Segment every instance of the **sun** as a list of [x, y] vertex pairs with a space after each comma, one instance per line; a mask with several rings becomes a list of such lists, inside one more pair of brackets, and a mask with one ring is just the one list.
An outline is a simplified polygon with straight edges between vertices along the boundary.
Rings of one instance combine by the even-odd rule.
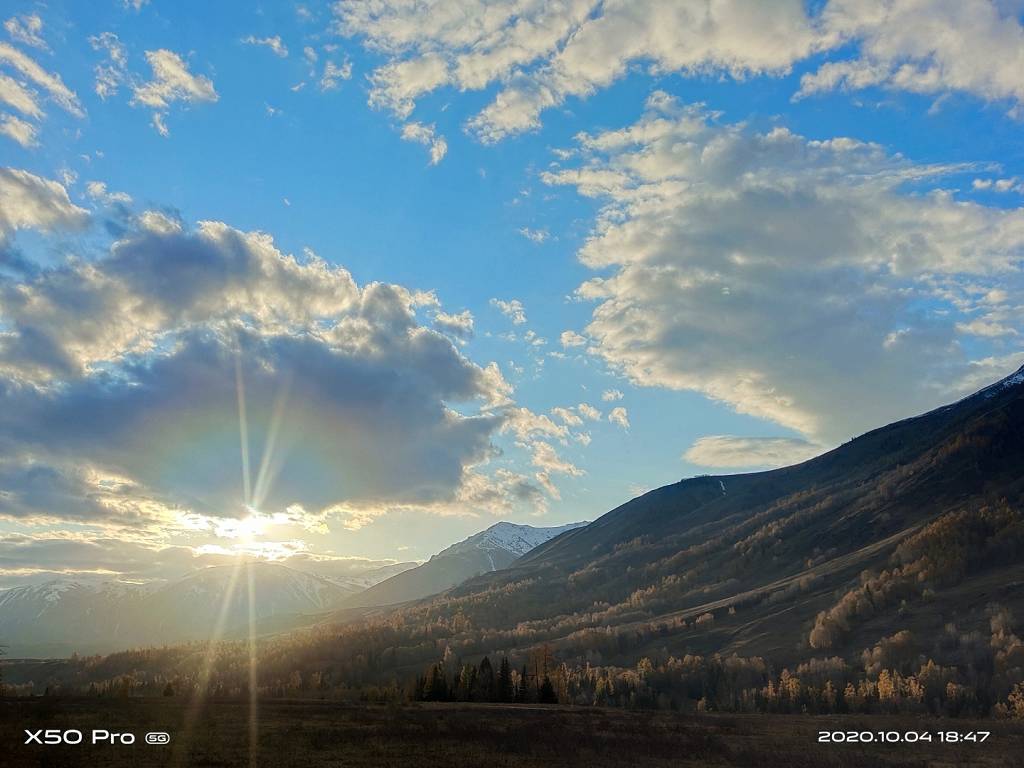
[[251, 544], [264, 532], [267, 521], [265, 517], [257, 510], [247, 504], [246, 508], [249, 514], [245, 517], [237, 521], [234, 527], [236, 536], [241, 543]]

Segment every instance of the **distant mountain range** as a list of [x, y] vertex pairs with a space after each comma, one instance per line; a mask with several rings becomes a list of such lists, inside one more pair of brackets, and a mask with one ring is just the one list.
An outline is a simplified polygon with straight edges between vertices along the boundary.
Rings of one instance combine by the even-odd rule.
[[[380, 582], [360, 598], [342, 597], [339, 602], [397, 606], [328, 611], [313, 632], [265, 639], [259, 669], [272, 681], [327, 673], [339, 686], [409, 680], [429, 668], [508, 655], [516, 665], [551, 658], [580, 675], [632, 668], [644, 659], [698, 665], [727, 678], [737, 669], [790, 671], [805, 679], [862, 680], [883, 668], [959, 681], [989, 703], [1006, 696], [1008, 681], [1024, 679], [1024, 646], [1019, 618], [1024, 617], [1024, 367], [1011, 376], [949, 406], [875, 430], [800, 465], [765, 472], [689, 478], [637, 497], [586, 525], [536, 534], [499, 525], [446, 550], [421, 566]], [[16, 684], [80, 686], [130, 673], [153, 682], [182, 672], [183, 655], [200, 664], [202, 655], [171, 650], [147, 655], [144, 670], [135, 656], [113, 657], [94, 667], [81, 661], [7, 662], [4, 678]], [[244, 686], [244, 651], [226, 651], [216, 673], [221, 685]], [[335, 598], [322, 583], [303, 581], [280, 591], [301, 594], [304, 607], [328, 605]], [[476, 568], [481, 573], [433, 597], [408, 600], [417, 591], [434, 590]], [[35, 605], [62, 604], [70, 593], [41, 590]], [[942, 682], [938, 696], [960, 696]], [[71, 622], [62, 631], [84, 637]], [[232, 621], [242, 622], [246, 615], [232, 611]], [[105, 613], [112, 626], [122, 614]], [[542, 537], [551, 538], [516, 557]]]
[[481, 532], [451, 546], [430, 558], [428, 562], [400, 573], [346, 599], [343, 604], [348, 607], [384, 606], [415, 600], [439, 593], [476, 576], [506, 568], [518, 559], [538, 546], [564, 533], [585, 526], [586, 522], [572, 523], [556, 527], [538, 527], [500, 522]]
[[[403, 563], [378, 567], [356, 574], [315, 573], [269, 562], [203, 568], [174, 581], [140, 585], [114, 581], [54, 580], [0, 591], [0, 641], [12, 656], [45, 657], [107, 652], [128, 648], [208, 639], [219, 624], [224, 638], [244, 637], [250, 629], [249, 598], [251, 578], [254, 607], [252, 620], [258, 633], [265, 634], [310, 625], [345, 607], [382, 605], [432, 595], [475, 575], [505, 567], [537, 545], [574, 526], [546, 528], [500, 523], [439, 553], [425, 564]], [[410, 580], [399, 578], [411, 569], [416, 572]]]

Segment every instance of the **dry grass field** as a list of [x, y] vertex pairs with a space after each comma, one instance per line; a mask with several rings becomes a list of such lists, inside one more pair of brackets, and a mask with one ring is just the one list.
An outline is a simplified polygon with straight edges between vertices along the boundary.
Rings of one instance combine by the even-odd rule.
[[[6, 768], [80, 766], [200, 766], [207, 768], [240, 766], [382, 768], [449, 766], [456, 768], [511, 768], [633, 766], [768, 766], [870, 768], [881, 766], [1024, 766], [1024, 727], [1020, 723], [903, 717], [825, 717], [707, 714], [698, 716], [585, 708], [452, 704], [367, 707], [316, 701], [263, 701], [260, 706], [258, 749], [250, 752], [248, 706], [238, 701], [210, 701], [186, 736], [187, 706], [179, 699], [45, 699], [0, 700], [0, 763]], [[818, 744], [818, 731], [967, 731], [973, 729], [992, 731], [985, 743], [946, 744], [936, 740], [914, 744]], [[24, 744], [24, 729], [79, 729], [88, 743], [93, 729], [135, 733], [136, 745], [113, 745], [44, 746]], [[144, 744], [146, 731], [168, 731], [173, 739], [168, 747]]]

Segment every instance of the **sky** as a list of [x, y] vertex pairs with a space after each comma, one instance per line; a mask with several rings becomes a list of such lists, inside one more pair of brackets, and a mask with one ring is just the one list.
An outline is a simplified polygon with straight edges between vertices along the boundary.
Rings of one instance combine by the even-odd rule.
[[424, 558], [501, 519], [541, 526], [591, 519], [647, 490], [697, 474], [765, 469], [803, 461], [870, 429], [957, 399], [1024, 364], [1024, 141], [1024, 3], [1013, 0], [835, 0], [773, 3], [682, 0], [385, 0], [260, 4], [106, 0], [89, 3], [5, 2], [0, 54], [0, 586], [67, 575], [149, 581], [243, 556], [348, 568]]

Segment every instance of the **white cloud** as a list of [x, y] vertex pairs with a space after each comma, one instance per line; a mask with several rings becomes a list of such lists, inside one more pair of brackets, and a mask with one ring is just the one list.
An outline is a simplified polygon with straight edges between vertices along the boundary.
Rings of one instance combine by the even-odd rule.
[[563, 348], [569, 348], [585, 346], [587, 342], [587, 338], [574, 331], [568, 330], [561, 333], [560, 338], [560, 342]]
[[24, 115], [35, 118], [41, 118], [43, 113], [34, 96], [30, 91], [15, 80], [5, 75], [0, 72], [0, 102], [4, 102], [20, 112]]
[[0, 113], [0, 135], [4, 135], [26, 148], [38, 145], [37, 136], [37, 129], [33, 124], [12, 115]]
[[1024, 364], [1024, 349], [1009, 354], [1001, 355], [995, 355], [972, 361], [962, 373], [961, 377], [948, 388], [948, 395], [953, 396], [961, 396], [970, 395], [1017, 370]]
[[485, 143], [537, 127], [542, 110], [557, 106], [571, 96], [587, 96], [623, 77], [633, 62], [644, 61], [657, 72], [723, 71], [737, 77], [764, 72], [785, 72], [793, 62], [814, 50], [819, 41], [801, 3], [792, 0], [766, 5], [709, 4], [695, 0], [570, 0], [555, 5], [541, 0], [507, 0], [486, 4], [470, 0], [437, 4], [395, 0], [369, 4], [353, 0], [343, 0], [335, 5], [338, 31], [363, 38], [367, 46], [390, 57], [372, 76], [371, 104], [388, 109], [405, 119], [412, 111], [418, 98], [444, 85], [463, 90], [480, 90], [497, 81], [504, 85], [493, 101], [467, 125]]
[[330, 61], [326, 61], [318, 84], [321, 91], [328, 91], [337, 89], [339, 85], [339, 81], [350, 79], [352, 74], [352, 66], [350, 61], [347, 59], [340, 64]]
[[176, 102], [191, 103], [216, 102], [219, 97], [211, 80], [204, 76], [191, 74], [184, 60], [175, 52], [165, 49], [146, 51], [146, 58], [152, 71], [151, 80], [132, 84], [132, 104], [154, 108], [153, 126], [163, 137], [169, 134], [165, 121], [165, 111]]
[[4, 22], [4, 27], [12, 40], [46, 51], [50, 49], [41, 35], [44, 23], [38, 14], [27, 14], [19, 17], [11, 17]]
[[619, 426], [623, 429], [628, 430], [630, 426], [627, 409], [621, 406], [616, 406], [608, 413], [608, 421]]
[[562, 407], [556, 407], [551, 409], [552, 414], [566, 425], [570, 427], [579, 426], [583, 424], [582, 418], [573, 412], [571, 409]]
[[88, 212], [72, 203], [65, 188], [58, 182], [42, 178], [23, 170], [8, 168], [0, 168], [0, 238], [4, 238], [19, 229], [34, 229], [42, 231], [82, 229], [88, 221]]
[[472, 313], [468, 310], [464, 310], [463, 312], [455, 314], [451, 314], [440, 311], [436, 312], [433, 318], [434, 325], [437, 329], [461, 339], [467, 339], [473, 337], [474, 327], [474, 319]]
[[1018, 335], [1018, 331], [1014, 328], [998, 321], [990, 320], [981, 318], [963, 323], [957, 323], [955, 327], [958, 332], [971, 335], [985, 337], [997, 337]]
[[566, 426], [558, 424], [546, 415], [535, 413], [524, 407], [517, 407], [509, 410], [506, 414], [506, 418], [501, 431], [513, 434], [519, 443], [529, 444], [540, 438], [556, 438], [563, 441], [569, 434]]
[[588, 419], [595, 421], [599, 421], [602, 417], [602, 413], [596, 408], [586, 403], [581, 403], [577, 405], [578, 412]]
[[489, 303], [495, 307], [503, 314], [511, 320], [513, 324], [518, 325], [525, 324], [527, 319], [523, 305], [520, 300], [514, 299], [508, 301], [492, 298]]
[[266, 47], [277, 56], [283, 58], [288, 57], [288, 51], [287, 47], [282, 41], [281, 37], [277, 35], [260, 38], [250, 35], [242, 39], [243, 44]]
[[[701, 106], [684, 106], [662, 93], [653, 94], [646, 113], [634, 126], [578, 137], [578, 164], [543, 174], [546, 183], [571, 186], [605, 203], [592, 233], [579, 252], [580, 261], [595, 269], [614, 271], [580, 286], [578, 297], [598, 302], [587, 330], [593, 350], [636, 385], [695, 390], [745, 413], [790, 427], [826, 445], [941, 402], [946, 385], [969, 362], [954, 327], [987, 291], [1002, 290], [1018, 305], [1023, 302], [1024, 210], [989, 208], [935, 188], [945, 175], [973, 170], [962, 166], [917, 165], [876, 145], [845, 138], [814, 142], [779, 127], [761, 134], [744, 125], [723, 125]], [[907, 182], [933, 191], [905, 191]]]
[[443, 159], [447, 152], [447, 143], [445, 137], [436, 135], [434, 125], [427, 125], [416, 122], [410, 122], [403, 125], [402, 134], [403, 140], [419, 143], [429, 148], [430, 160], [430, 165], [437, 165]]
[[105, 182], [97, 181], [91, 181], [86, 184], [86, 192], [92, 199], [105, 205], [119, 204], [126, 205], [130, 204], [132, 200], [131, 196], [123, 192], [110, 192]]
[[147, 210], [139, 216], [139, 224], [142, 229], [156, 234], [167, 235], [183, 231], [181, 222], [171, 218], [159, 211]]
[[823, 452], [823, 447], [799, 438], [771, 437], [744, 437], [725, 435], [700, 437], [683, 455], [683, 459], [696, 465], [715, 468], [775, 468], [799, 463]]
[[114, 32], [104, 32], [89, 38], [90, 45], [94, 50], [106, 52], [107, 62], [97, 64], [94, 69], [95, 79], [94, 91], [104, 100], [116, 94], [128, 77], [127, 68], [127, 50]]
[[1024, 194], [1024, 183], [1017, 177], [993, 179], [983, 179], [977, 178], [972, 181], [972, 187], [977, 190], [990, 190], [1001, 193], [1014, 192]]
[[[0, 282], [0, 472], [19, 493], [0, 498], [0, 513], [38, 522], [48, 515], [153, 527], [186, 514], [227, 521], [217, 528], [229, 536], [231, 518], [246, 514], [245, 499], [266, 515], [291, 515], [295, 524], [325, 525], [337, 517], [352, 528], [398, 508], [440, 514], [471, 514], [483, 509], [534, 511], [544, 502], [538, 486], [521, 474], [485, 466], [495, 452], [490, 438], [512, 422], [530, 442], [545, 434], [561, 438], [566, 434], [550, 421], [517, 411], [510, 402], [511, 389], [494, 364], [482, 367], [465, 358], [448, 338], [416, 322], [416, 307], [436, 305], [430, 295], [378, 283], [358, 287], [347, 271], [308, 254], [302, 261], [280, 252], [267, 234], [239, 231], [219, 222], [202, 222], [193, 232], [151, 210], [101, 258], [70, 262]], [[0, 173], [3, 227], [54, 227], [61, 218], [76, 222], [86, 214], [70, 205], [62, 186], [19, 172]], [[242, 389], [252, 463], [248, 493], [240, 490], [239, 396]], [[89, 190], [100, 199], [110, 193], [96, 184]], [[551, 462], [546, 471], [564, 471]]]
[[623, 392], [617, 389], [608, 389], [603, 391], [602, 396], [602, 400], [605, 402], [612, 402], [622, 400], [624, 396]]
[[560, 492], [552, 480], [552, 475], [565, 475], [573, 477], [583, 476], [585, 472], [571, 462], [560, 457], [557, 452], [550, 444], [537, 441], [532, 446], [532, 463], [538, 470], [535, 475], [535, 479], [548, 493], [551, 497], [557, 499], [561, 498]]
[[85, 113], [76, 94], [66, 86], [58, 74], [50, 73], [28, 56], [9, 44], [0, 42], [0, 64], [7, 65], [21, 76], [43, 89], [52, 101], [66, 111], [76, 117], [84, 117]]
[[525, 238], [537, 244], [543, 244], [550, 236], [546, 229], [532, 229], [524, 226], [517, 231]]
[[151, 124], [160, 136], [167, 137], [170, 135], [169, 129], [166, 124], [163, 113], [158, 112], [154, 112], [151, 117]]
[[765, 3], [708, 2], [703, 0], [571, 0], [553, 4], [542, 0], [449, 0], [445, 2], [341, 0], [334, 5], [336, 32], [360, 39], [367, 48], [386, 59], [371, 75], [370, 104], [408, 120], [420, 99], [441, 87], [463, 92], [501, 86], [492, 101], [467, 122], [467, 129], [486, 144], [539, 127], [543, 111], [558, 107], [573, 97], [585, 98], [613, 84], [641, 65], [651, 74], [724, 75], [734, 78], [787, 75], [794, 64], [824, 52], [829, 58], [801, 81], [800, 96], [836, 88], [858, 88], [874, 85], [924, 93], [966, 92], [987, 100], [1009, 100], [1017, 110], [1024, 95], [1024, 37], [1016, 1], [968, 0], [957, 2], [910, 0], [829, 0], [823, 7], [794, 0]]
[[882, 4], [869, 0], [830, 0], [821, 15], [821, 25], [831, 45], [841, 45], [851, 42], [859, 49], [852, 60], [826, 62], [814, 72], [802, 76], [799, 96], [835, 89], [856, 89], [879, 86], [921, 93], [966, 92], [990, 101], [1007, 100], [1019, 106], [1024, 99], [1024, 29], [1021, 25], [1017, 4], [982, 0], [959, 0], [955, 2], [921, 2], [917, 0], [895, 0]]

